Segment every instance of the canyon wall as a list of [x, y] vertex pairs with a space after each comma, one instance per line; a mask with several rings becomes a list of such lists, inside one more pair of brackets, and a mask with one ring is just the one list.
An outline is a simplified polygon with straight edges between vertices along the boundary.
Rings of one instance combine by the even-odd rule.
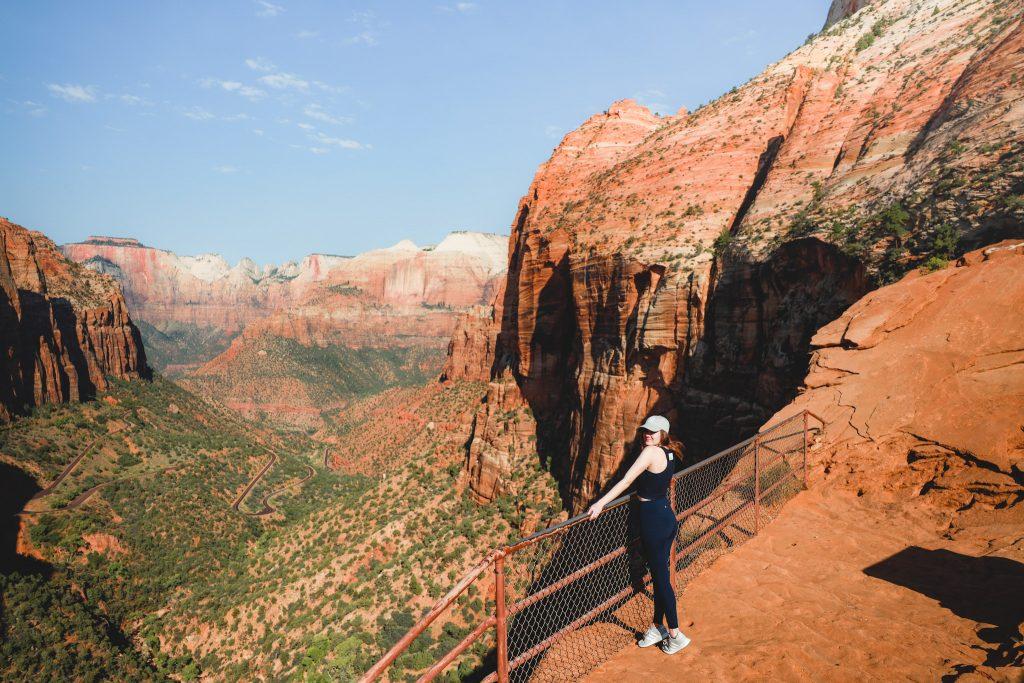
[[225, 350], [179, 376], [179, 384], [245, 414], [317, 427], [325, 416], [344, 409], [356, 396], [389, 387], [425, 381], [436, 376], [460, 311], [478, 309], [501, 282], [506, 241], [495, 236], [472, 233], [453, 233], [435, 248], [423, 251], [410, 243], [356, 257], [309, 285], [292, 303], [250, 322]]
[[130, 379], [149, 375], [139, 332], [132, 322], [120, 290], [112, 279], [79, 266], [65, 258], [51, 241], [41, 234], [0, 219], [0, 420], [8, 420], [14, 415], [39, 405], [88, 399], [108, 386], [107, 377]]
[[487, 501], [517, 465], [501, 452], [508, 432], [489, 428], [489, 416], [507, 414], [516, 400], [531, 409], [538, 453], [559, 479], [565, 504], [576, 511], [599, 494], [624, 465], [635, 444], [635, 427], [650, 412], [667, 414], [693, 459], [742, 439], [793, 398], [808, 368], [809, 343], [815, 332], [872, 289], [915, 267], [936, 268], [967, 249], [1021, 233], [1024, 186], [1024, 99], [1018, 74], [1024, 66], [1024, 32], [1017, 2], [876, 1], [834, 25], [744, 85], [692, 113], [659, 117], [631, 100], [619, 101], [569, 134], [538, 171], [513, 220], [506, 283], [491, 324], [478, 315], [461, 322], [446, 367], [453, 376], [486, 377], [493, 383], [487, 403], [479, 409], [467, 466], [472, 491]]

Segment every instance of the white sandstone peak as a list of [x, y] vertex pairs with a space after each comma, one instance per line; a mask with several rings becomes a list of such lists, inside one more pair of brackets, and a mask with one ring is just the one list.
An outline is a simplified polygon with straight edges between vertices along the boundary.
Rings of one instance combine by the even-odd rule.
[[409, 239], [404, 239], [394, 245], [385, 249], [387, 251], [419, 251], [420, 249], [414, 242]]
[[226, 275], [231, 269], [225, 259], [218, 254], [201, 254], [194, 256], [177, 256], [178, 263], [181, 269], [193, 276], [205, 282], [212, 282]]

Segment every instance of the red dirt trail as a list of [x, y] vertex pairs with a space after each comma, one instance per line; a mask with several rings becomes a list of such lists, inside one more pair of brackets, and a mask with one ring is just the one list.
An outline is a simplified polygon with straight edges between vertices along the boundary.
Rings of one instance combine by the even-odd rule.
[[693, 643], [671, 658], [656, 649], [627, 648], [585, 678], [590, 682], [746, 680], [938, 680], [945, 675], [968, 674], [967, 680], [1024, 680], [1024, 668], [989, 668], [1015, 658], [1024, 662], [1019, 630], [1024, 614], [1024, 526], [1000, 528], [1000, 542], [944, 538], [931, 517], [907, 504], [872, 502], [840, 490], [823, 493], [814, 489], [799, 494], [765, 530], [732, 553], [724, 556], [691, 583], [680, 599], [681, 624]]

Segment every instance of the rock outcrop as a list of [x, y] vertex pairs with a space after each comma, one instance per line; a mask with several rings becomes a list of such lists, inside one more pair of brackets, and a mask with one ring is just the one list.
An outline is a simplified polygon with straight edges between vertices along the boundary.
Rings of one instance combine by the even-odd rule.
[[140, 335], [130, 318], [120, 290], [112, 279], [79, 266], [64, 257], [53, 243], [42, 234], [0, 219], [0, 420], [5, 420], [34, 406], [89, 399], [108, 386], [107, 377], [127, 379], [146, 376], [148, 372]]
[[870, 3], [873, 0], [833, 0], [829, 10], [823, 30], [853, 14], [863, 7]]
[[[931, 1], [891, 0], [870, 3], [740, 87], [692, 113], [660, 118], [634, 102], [622, 100], [569, 134], [538, 171], [512, 223], [507, 282], [488, 340], [469, 340], [483, 325], [468, 320], [452, 346], [452, 372], [515, 384], [536, 420], [537, 449], [561, 482], [565, 503], [574, 510], [595, 497], [619, 470], [634, 445], [635, 427], [651, 411], [668, 415], [695, 458], [743, 438], [792, 397], [806, 372], [811, 335], [873, 288], [922, 263], [934, 268], [967, 249], [1021, 233], [1024, 184], [1024, 81], [1016, 76], [1024, 66], [1024, 32], [1016, 3], [994, 0], [965, 5]], [[482, 358], [474, 372], [460, 353]], [[470, 473], [495, 471], [478, 467], [471, 457]], [[501, 489], [486, 482], [473, 490]], [[857, 8], [840, 3], [839, 15]]]
[[926, 275], [912, 273], [897, 283], [872, 292], [814, 335], [810, 370], [799, 396], [775, 417], [774, 421], [808, 408], [827, 422], [812, 468], [815, 477], [858, 492], [888, 493], [905, 499], [920, 496], [946, 513], [950, 528], [971, 524], [971, 518], [1016, 507], [1018, 530], [1024, 522], [1024, 309], [1024, 241], [1012, 240], [968, 253], [953, 265]]

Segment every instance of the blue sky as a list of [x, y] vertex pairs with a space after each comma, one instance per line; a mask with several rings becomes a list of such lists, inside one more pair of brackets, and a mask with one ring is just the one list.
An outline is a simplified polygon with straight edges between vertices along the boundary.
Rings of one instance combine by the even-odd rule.
[[95, 233], [128, 236], [181, 253], [219, 252], [233, 262], [246, 254], [263, 263], [296, 259], [309, 252], [355, 253], [410, 238], [421, 244], [435, 243], [452, 228], [507, 232], [519, 198], [560, 137], [615, 100], [631, 96], [663, 112], [699, 105], [742, 83], [797, 46], [823, 23], [829, 0], [625, 2], [546, 0], [477, 0], [473, 2], [329, 2], [317, 0], [278, 0], [47, 2], [5, 2], [0, 10], [0, 154], [0, 214], [66, 243]]

